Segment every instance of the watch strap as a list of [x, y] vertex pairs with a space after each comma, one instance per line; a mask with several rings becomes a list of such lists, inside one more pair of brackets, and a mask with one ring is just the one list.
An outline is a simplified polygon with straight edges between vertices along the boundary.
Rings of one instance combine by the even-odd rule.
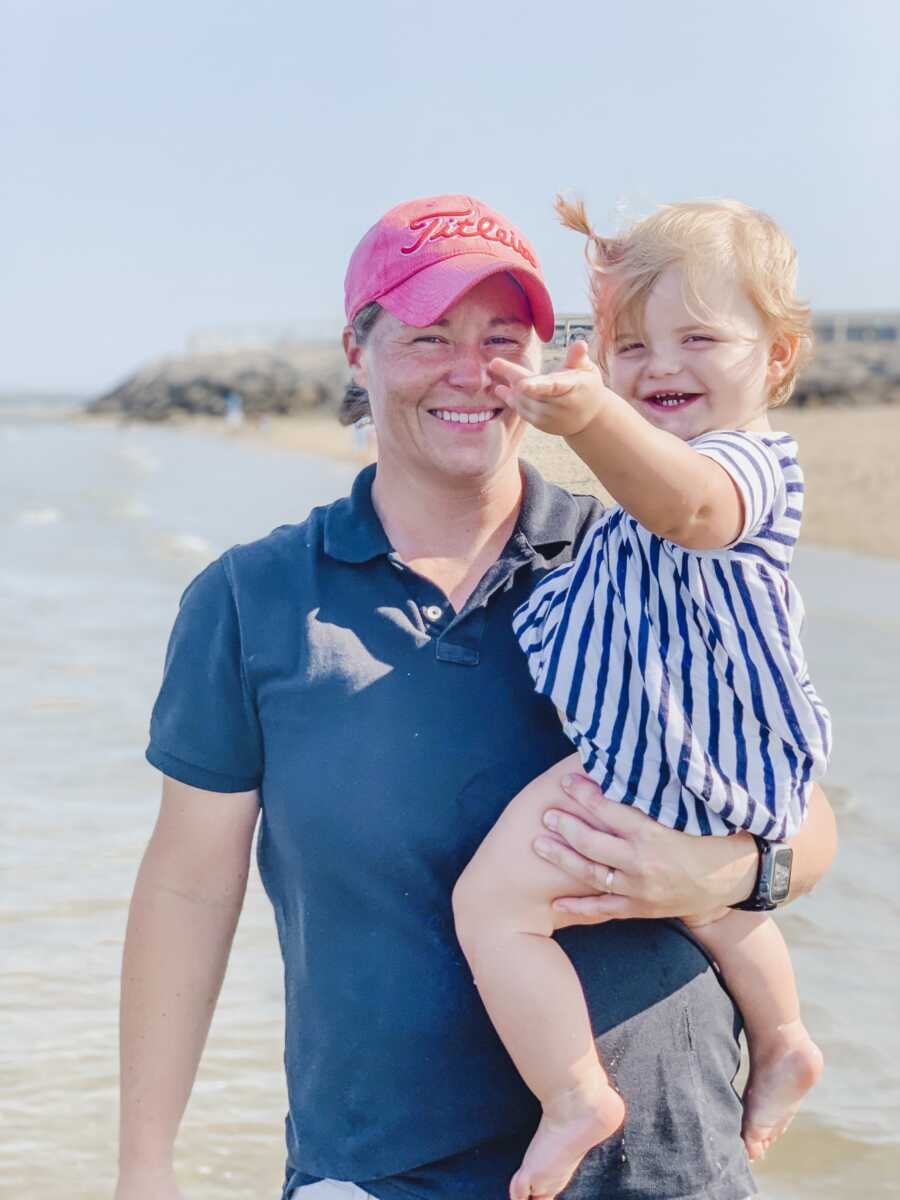
[[777, 906], [761, 887], [764, 875], [764, 869], [768, 858], [772, 853], [772, 845], [760, 836], [753, 834], [758, 854], [758, 862], [755, 883], [749, 896], [742, 902], [732, 905], [734, 909], [757, 912], [774, 910]]

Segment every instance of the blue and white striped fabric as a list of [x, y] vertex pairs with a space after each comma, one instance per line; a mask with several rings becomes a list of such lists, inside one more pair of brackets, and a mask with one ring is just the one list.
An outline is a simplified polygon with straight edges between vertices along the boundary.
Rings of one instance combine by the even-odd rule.
[[803, 513], [803, 477], [796, 460], [797, 445], [788, 435], [725, 431], [702, 435], [689, 444], [727, 470], [743, 498], [745, 524], [733, 546], [713, 551], [692, 551], [653, 535], [621, 508], [610, 509], [588, 533], [574, 560], [545, 577], [514, 617], [514, 630], [527, 656], [537, 690], [553, 699], [588, 772], [611, 799], [636, 806], [666, 826], [698, 835], [724, 835], [743, 828], [774, 842], [794, 835], [803, 820], [811, 782], [823, 775], [830, 749], [830, 717], [812, 687], [800, 641], [803, 605], [788, 572]]

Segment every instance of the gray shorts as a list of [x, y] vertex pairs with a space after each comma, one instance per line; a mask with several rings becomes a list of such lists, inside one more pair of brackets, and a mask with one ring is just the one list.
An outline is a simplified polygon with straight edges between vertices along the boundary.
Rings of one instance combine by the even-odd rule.
[[327, 1179], [316, 1183], [302, 1186], [294, 1190], [291, 1194], [290, 1200], [377, 1200], [354, 1183]]
[[[365, 1192], [353, 1183], [327, 1179], [311, 1185], [306, 1185], [294, 1190], [291, 1195], [290, 1200], [376, 1200], [376, 1198]], [[760, 1196], [746, 1198], [746, 1200], [761, 1200]]]

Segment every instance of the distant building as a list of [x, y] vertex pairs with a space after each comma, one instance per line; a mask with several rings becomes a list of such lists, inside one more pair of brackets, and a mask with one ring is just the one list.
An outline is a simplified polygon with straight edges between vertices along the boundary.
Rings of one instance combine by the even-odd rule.
[[593, 336], [593, 322], [591, 314], [557, 313], [555, 333], [551, 344], [558, 347], [566, 347], [572, 342], [579, 339], [590, 340]]
[[215, 354], [252, 350], [276, 351], [293, 349], [311, 344], [328, 343], [339, 344], [342, 327], [342, 318], [291, 322], [257, 322], [227, 323], [198, 328], [192, 331], [187, 340], [186, 351], [190, 355]]
[[[818, 311], [814, 314], [813, 326], [816, 339], [819, 344], [836, 346], [857, 344], [900, 343], [900, 311], [858, 311], [854, 312]], [[593, 323], [590, 314], [559, 313], [556, 320], [556, 328], [552, 344], [564, 348], [578, 338], [589, 339], [593, 334]]]
[[823, 312], [815, 312], [813, 324], [817, 341], [822, 344], [841, 345], [855, 343], [869, 343], [900, 342], [900, 311], [838, 312]]

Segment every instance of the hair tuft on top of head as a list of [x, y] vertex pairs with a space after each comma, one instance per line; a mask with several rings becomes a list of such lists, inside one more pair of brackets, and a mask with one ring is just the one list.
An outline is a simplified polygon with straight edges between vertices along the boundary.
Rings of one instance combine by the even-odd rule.
[[602, 269], [603, 262], [609, 255], [612, 242], [596, 232], [590, 222], [583, 199], [579, 197], [568, 199], [561, 193], [555, 197], [554, 208], [562, 225], [567, 228], [585, 235], [588, 240], [584, 250], [589, 266], [594, 270]]

